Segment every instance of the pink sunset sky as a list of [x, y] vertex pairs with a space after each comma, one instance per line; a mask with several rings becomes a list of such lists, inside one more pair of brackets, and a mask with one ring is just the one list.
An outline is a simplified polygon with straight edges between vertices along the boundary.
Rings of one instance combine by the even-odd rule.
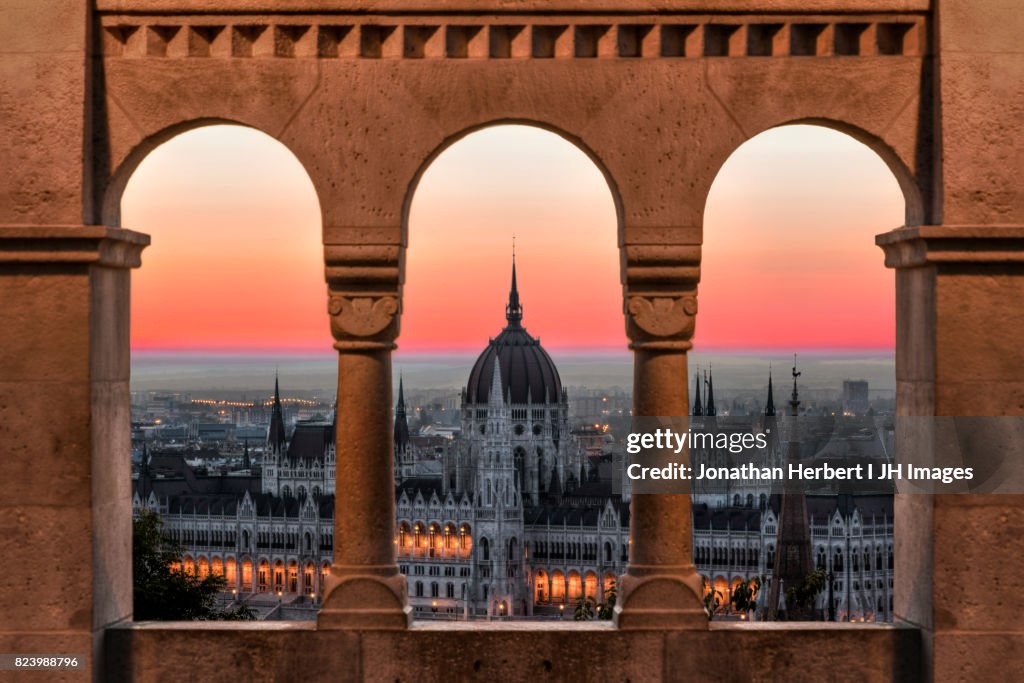
[[[501, 126], [477, 132], [447, 149], [426, 171], [415, 193], [411, 210], [400, 348], [404, 351], [476, 351], [504, 325], [512, 236], [516, 237], [519, 284], [526, 327], [551, 350], [608, 350], [625, 348], [614, 204], [603, 175], [579, 149], [551, 132], [520, 126]], [[327, 350], [333, 342], [328, 329], [318, 200], [305, 170], [285, 147], [260, 132], [236, 126], [210, 126], [183, 134], [151, 152], [131, 178], [122, 199], [122, 225], [153, 236], [132, 282], [132, 345], [135, 350], [254, 352]], [[873, 240], [874, 235], [903, 224], [904, 202], [895, 178], [873, 151], [843, 134], [814, 126], [790, 126], [765, 132], [739, 148], [720, 170], [707, 202], [700, 302], [695, 348], [704, 351], [755, 350], [890, 350], [894, 344], [894, 280]]]

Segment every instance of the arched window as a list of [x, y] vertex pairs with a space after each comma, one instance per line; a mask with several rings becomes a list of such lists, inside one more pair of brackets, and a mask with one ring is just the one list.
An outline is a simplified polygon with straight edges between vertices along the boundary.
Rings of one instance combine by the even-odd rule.
[[284, 592], [284, 566], [282, 561], [279, 560], [275, 562], [273, 570], [273, 590], [278, 593]]
[[554, 570], [551, 575], [551, 598], [552, 602], [565, 602], [566, 592], [565, 575], [559, 570]]
[[253, 588], [253, 565], [251, 559], [245, 559], [242, 564], [242, 590], [246, 592], [251, 592]]
[[568, 573], [568, 596], [570, 600], [580, 600], [582, 597], [582, 581], [579, 572], [573, 570]]
[[269, 576], [270, 568], [267, 560], [261, 560], [259, 564], [258, 573], [258, 592], [267, 592], [269, 589]]
[[480, 539], [481, 553], [481, 559], [484, 561], [489, 561], [490, 559], [489, 540], [485, 537]]
[[534, 578], [535, 592], [535, 604], [547, 602], [548, 598], [548, 574], [542, 569], [537, 571]]
[[312, 594], [314, 590], [314, 581], [315, 567], [313, 562], [307, 562], [304, 567], [303, 576], [303, 588], [306, 593]]

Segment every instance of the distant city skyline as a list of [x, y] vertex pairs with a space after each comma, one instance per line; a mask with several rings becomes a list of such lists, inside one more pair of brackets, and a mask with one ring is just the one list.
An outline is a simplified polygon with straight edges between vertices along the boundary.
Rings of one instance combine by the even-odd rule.
[[[427, 170], [416, 191], [411, 209], [400, 351], [405, 354], [471, 351], [502, 328], [503, 311], [494, 305], [507, 292], [512, 235], [516, 235], [525, 324], [550, 350], [565, 352], [625, 351], [614, 202], [603, 175], [581, 150], [552, 133], [522, 126], [500, 126], [475, 133], [443, 152]], [[153, 234], [153, 244], [143, 255], [143, 268], [133, 274], [132, 343], [134, 350], [303, 353], [332, 347], [326, 314], [318, 199], [305, 171], [289, 151], [258, 131], [232, 126], [215, 126], [191, 131], [152, 152], [132, 177], [123, 199], [123, 226]], [[842, 134], [814, 126], [791, 126], [762, 134], [740, 148], [724, 165], [708, 197], [695, 348], [702, 351], [887, 350], [894, 345], [894, 288], [872, 236], [902, 223], [903, 201], [893, 176], [874, 152]]]
[[[233, 391], [270, 392], [275, 373], [280, 374], [282, 391], [318, 391], [332, 394], [336, 388], [337, 359], [333, 350], [321, 353], [292, 354], [140, 352], [133, 355], [131, 388], [135, 391], [160, 390], [185, 391]], [[840, 393], [843, 379], [869, 380], [872, 394], [895, 391], [894, 358], [890, 352], [861, 352], [853, 354], [824, 351], [800, 353], [799, 364], [802, 371], [801, 387], [809, 391], [824, 389]], [[777, 380], [787, 379], [793, 355], [784, 353], [711, 353], [693, 352], [690, 356], [691, 372], [713, 368], [717, 391], [758, 391], [766, 385], [770, 366]], [[396, 386], [400, 375], [404, 376], [406, 390], [460, 390], [477, 354], [478, 350], [457, 354], [395, 354], [393, 380]], [[565, 386], [585, 386], [591, 388], [632, 387], [632, 359], [628, 351], [617, 353], [567, 353], [552, 350], [552, 357], [558, 365]]]

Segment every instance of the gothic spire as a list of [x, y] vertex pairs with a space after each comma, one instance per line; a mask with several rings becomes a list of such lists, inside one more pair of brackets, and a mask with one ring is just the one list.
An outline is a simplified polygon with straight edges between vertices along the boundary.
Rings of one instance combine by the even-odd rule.
[[765, 412], [765, 417], [775, 417], [776, 413], [773, 394], [773, 389], [771, 367], [769, 373], [768, 394]]
[[490, 389], [489, 402], [489, 406], [499, 407], [503, 407], [505, 402], [502, 393], [502, 382], [500, 368], [500, 360], [496, 354], [494, 357], [492, 379]]
[[700, 371], [698, 370], [696, 374], [694, 388], [695, 386], [695, 392], [694, 403], [691, 412], [693, 416], [703, 416], [703, 411], [701, 395], [701, 382]]
[[285, 439], [285, 429], [283, 417], [283, 413], [280, 399], [279, 382], [277, 374], [275, 372], [275, 385], [272, 412], [267, 438], [269, 446], [273, 449], [279, 449], [283, 446]]
[[513, 241], [512, 268], [511, 284], [508, 303], [506, 307], [506, 318], [510, 327], [519, 327], [522, 319], [522, 307], [520, 302], [517, 283], [514, 243]]
[[710, 372], [706, 372], [707, 392], [705, 402], [705, 414], [709, 416], [716, 416], [717, 413], [714, 399], [713, 380], [713, 376]]
[[404, 392], [403, 380], [400, 374], [400, 380], [397, 404], [395, 410], [394, 435], [394, 446], [397, 451], [407, 446], [410, 440]]

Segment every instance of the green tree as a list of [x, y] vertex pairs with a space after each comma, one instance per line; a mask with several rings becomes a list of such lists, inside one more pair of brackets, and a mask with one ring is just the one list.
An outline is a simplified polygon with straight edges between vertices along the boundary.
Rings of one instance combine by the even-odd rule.
[[713, 620], [715, 614], [722, 606], [724, 596], [721, 591], [714, 590], [707, 579], [702, 577], [702, 582], [704, 593], [703, 602], [708, 621]]
[[805, 577], [799, 586], [786, 588], [786, 605], [787, 611], [790, 615], [799, 616], [808, 615], [813, 609], [816, 598], [826, 586], [827, 578], [826, 572], [822, 568], [813, 571]]
[[217, 595], [227, 586], [224, 576], [210, 574], [203, 579], [174, 566], [181, 561], [182, 548], [164, 537], [162, 521], [156, 513], [145, 509], [133, 522], [133, 585], [134, 619], [141, 620], [255, 620], [255, 613], [244, 605], [221, 610], [217, 604]]
[[595, 614], [594, 604], [591, 598], [588, 596], [577, 603], [574, 614], [574, 620], [579, 621], [590, 620], [594, 618]]
[[739, 584], [733, 591], [730, 601], [734, 609], [738, 612], [745, 612], [755, 608], [755, 598], [756, 594], [760, 588], [760, 580], [755, 577], [749, 581]]
[[610, 620], [613, 618], [614, 610], [617, 598], [617, 592], [615, 583], [613, 581], [605, 593], [606, 598], [605, 602], [597, 605], [597, 615], [599, 620]]

